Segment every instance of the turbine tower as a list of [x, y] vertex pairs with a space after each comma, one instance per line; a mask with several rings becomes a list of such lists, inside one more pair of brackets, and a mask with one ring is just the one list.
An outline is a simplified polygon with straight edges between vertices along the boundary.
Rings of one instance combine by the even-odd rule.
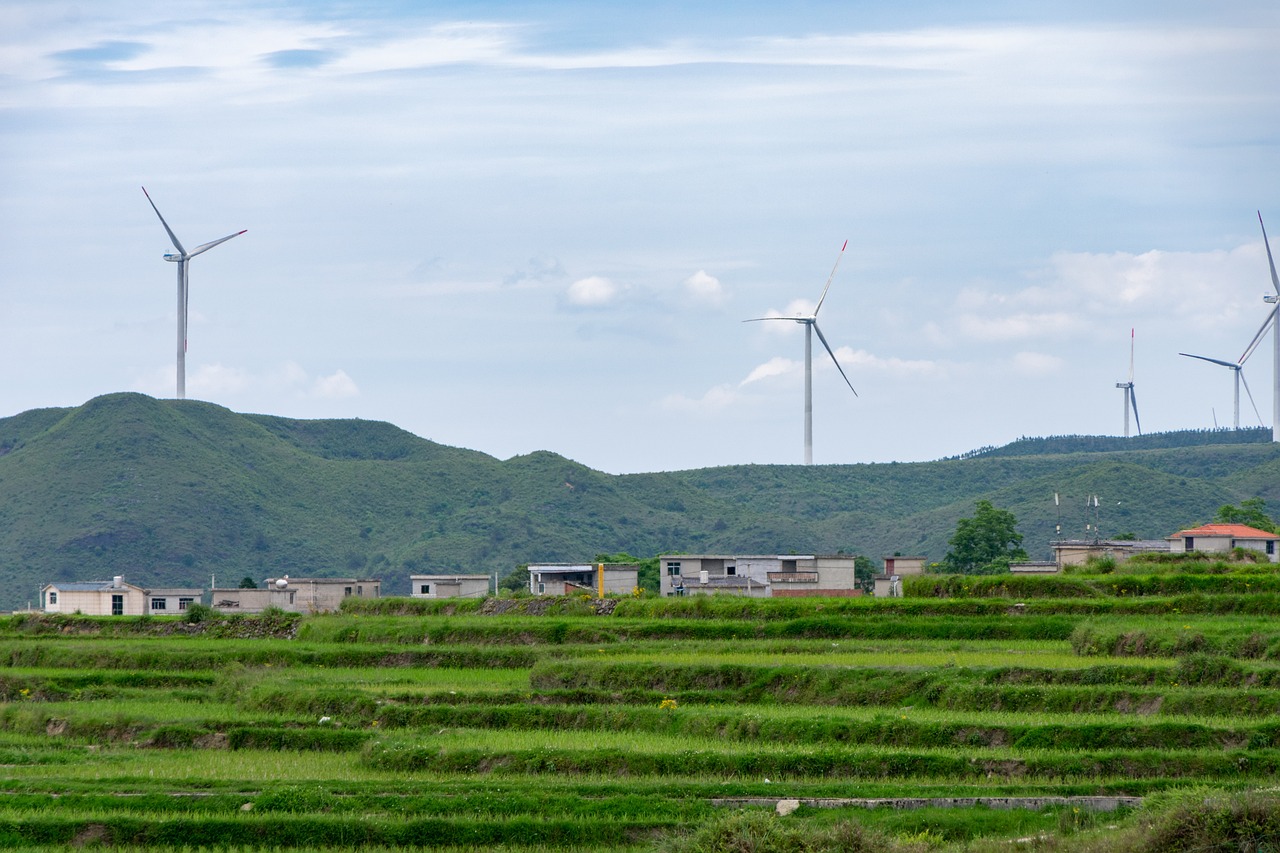
[[1141, 435], [1140, 421], [1136, 404], [1136, 397], [1134, 391], [1134, 331], [1131, 327], [1131, 349], [1128, 382], [1116, 383], [1116, 387], [1123, 390], [1124, 394], [1123, 408], [1124, 414], [1124, 437], [1130, 437], [1129, 412], [1132, 407], [1134, 419], [1139, 435]]
[[772, 320], [784, 320], [802, 324], [805, 328], [805, 346], [804, 463], [808, 465], [812, 464], [812, 336], [815, 332], [851, 391], [857, 396], [856, 392], [817, 324], [817, 317], [847, 246], [847, 239], [842, 247], [816, 307], [811, 315], [806, 315], [753, 318], [743, 322], [752, 322]]
[[190, 259], [218, 245], [242, 234], [246, 233], [247, 229], [239, 231], [222, 238], [200, 245], [190, 251], [185, 250], [173, 231], [162, 216], [143, 186], [144, 194], [155, 211], [178, 253], [167, 253], [163, 256], [165, 260], [177, 264], [177, 342], [176, 395], [177, 399], [185, 399], [185, 358], [187, 346], [188, 297], [188, 263]]
[[1280, 441], [1280, 323], [1277, 316], [1280, 311], [1280, 282], [1261, 215], [1259, 210], [1258, 216], [1264, 239], [1274, 293], [1264, 296], [1264, 301], [1273, 306], [1258, 332], [1240, 360], [1241, 364], [1251, 354], [1261, 341], [1270, 326], [1274, 332], [1273, 381], [1273, 425], [1272, 430], [1273, 442]]

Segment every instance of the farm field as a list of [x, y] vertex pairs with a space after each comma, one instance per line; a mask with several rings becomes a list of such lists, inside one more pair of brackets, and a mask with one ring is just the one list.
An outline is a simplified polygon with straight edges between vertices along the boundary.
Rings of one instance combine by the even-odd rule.
[[[577, 598], [540, 603], [537, 616], [520, 600], [491, 604], [382, 600], [329, 615], [214, 618], [188, 623], [176, 618], [13, 615], [0, 619], [0, 846], [57, 849], [86, 846], [330, 850], [411, 847], [453, 850], [1262, 850], [1280, 841], [1280, 608], [1271, 594], [1221, 593], [1248, 606], [1143, 595], [1141, 612], [1113, 612], [1122, 594], [1100, 594], [1087, 612], [1076, 598], [997, 598], [994, 586], [970, 585], [937, 598], [817, 601], [624, 600], [604, 612]], [[1205, 826], [1230, 837], [1228, 847], [1205, 846]]]

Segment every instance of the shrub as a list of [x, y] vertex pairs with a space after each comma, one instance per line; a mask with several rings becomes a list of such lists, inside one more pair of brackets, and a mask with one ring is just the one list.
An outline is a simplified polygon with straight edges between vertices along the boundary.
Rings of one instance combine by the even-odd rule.
[[196, 602], [192, 602], [187, 608], [183, 617], [184, 621], [190, 624], [199, 624], [216, 620], [221, 618], [221, 614], [213, 608], [202, 603]]

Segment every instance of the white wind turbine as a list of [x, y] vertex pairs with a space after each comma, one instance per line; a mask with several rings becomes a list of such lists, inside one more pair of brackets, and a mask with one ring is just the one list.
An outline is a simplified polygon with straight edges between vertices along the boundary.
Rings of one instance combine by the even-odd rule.
[[1273, 441], [1280, 441], [1280, 323], [1277, 316], [1280, 311], [1280, 282], [1261, 215], [1259, 210], [1258, 216], [1263, 235], [1269, 263], [1272, 284], [1275, 293], [1264, 296], [1264, 301], [1274, 306], [1239, 360], [1241, 364], [1249, 357], [1265, 335], [1268, 328], [1272, 328], [1274, 336], [1273, 377]]
[[1116, 388], [1124, 390], [1124, 437], [1130, 437], [1129, 418], [1129, 412], [1132, 408], [1134, 419], [1139, 435], [1141, 435], [1140, 421], [1136, 404], [1136, 398], [1134, 390], [1134, 331], [1131, 327], [1131, 349], [1128, 382], [1116, 383]]
[[1234, 362], [1188, 353], [1178, 353], [1180, 355], [1205, 361], [1231, 369], [1234, 374], [1234, 390], [1233, 425], [1236, 430], [1240, 430], [1240, 390], [1242, 381], [1247, 394], [1261, 424], [1262, 420], [1248, 385], [1243, 375], [1243, 361], [1249, 354], [1243, 355], [1239, 361]]
[[781, 320], [795, 322], [805, 326], [805, 384], [804, 463], [808, 465], [812, 464], [812, 334], [816, 332], [820, 341], [831, 357], [833, 362], [851, 390], [857, 396], [856, 392], [817, 324], [817, 317], [847, 246], [847, 239], [839, 254], [819, 300], [811, 315], [783, 316], [753, 318], [743, 322], [754, 322], [772, 320]]
[[242, 234], [246, 233], [247, 229], [239, 231], [222, 238], [201, 245], [188, 252], [184, 248], [157, 208], [143, 186], [143, 191], [160, 220], [178, 253], [165, 253], [164, 260], [177, 263], [177, 346], [176, 393], [177, 399], [185, 399], [185, 359], [187, 344], [188, 300], [188, 263], [190, 259], [218, 245]]

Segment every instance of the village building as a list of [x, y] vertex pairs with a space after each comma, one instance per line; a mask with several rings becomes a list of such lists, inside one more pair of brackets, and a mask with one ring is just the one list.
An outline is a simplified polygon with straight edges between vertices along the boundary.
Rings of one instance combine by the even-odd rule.
[[1211, 554], [1222, 554], [1238, 548], [1260, 552], [1270, 562], [1280, 562], [1277, 545], [1280, 535], [1240, 524], [1209, 524], [1194, 528], [1182, 530], [1169, 537], [1171, 553], [1189, 553], [1195, 551]]
[[902, 596], [902, 577], [922, 575], [927, 561], [926, 557], [894, 555], [883, 557], [883, 572], [873, 578], [873, 596], [879, 598]]
[[855, 558], [847, 555], [673, 555], [662, 555], [659, 560], [660, 594], [664, 596], [696, 595], [721, 593], [754, 597], [850, 597], [860, 595], [855, 583]]
[[586, 594], [597, 596], [601, 591], [605, 595], [630, 595], [637, 588], [639, 581], [639, 566], [632, 564], [608, 564], [545, 563], [528, 565], [529, 591], [535, 595], [563, 595]]
[[289, 612], [312, 613], [337, 611], [345, 599], [352, 597], [380, 598], [382, 580], [366, 578], [291, 578], [286, 575], [280, 578], [268, 578], [262, 589], [225, 588], [211, 590], [210, 604], [216, 609], [225, 612], [258, 613], [272, 606]]
[[1110, 558], [1119, 563], [1139, 554], [1158, 553], [1167, 553], [1171, 548], [1168, 540], [1121, 540], [1089, 539], [1069, 540], [1063, 539], [1050, 542], [1054, 557], [1054, 561], [1060, 569], [1069, 566], [1083, 565], [1090, 559]]
[[490, 592], [490, 579], [489, 575], [464, 574], [418, 574], [410, 576], [411, 598], [482, 598]]
[[168, 589], [158, 588], [146, 588], [124, 581], [123, 576], [116, 576], [109, 581], [65, 582], [45, 584], [41, 588], [41, 609], [48, 613], [79, 613], [85, 615], [105, 615], [134, 616], [148, 614], [161, 615], [178, 614], [186, 610], [189, 604], [200, 601], [204, 590], [181, 588]]

